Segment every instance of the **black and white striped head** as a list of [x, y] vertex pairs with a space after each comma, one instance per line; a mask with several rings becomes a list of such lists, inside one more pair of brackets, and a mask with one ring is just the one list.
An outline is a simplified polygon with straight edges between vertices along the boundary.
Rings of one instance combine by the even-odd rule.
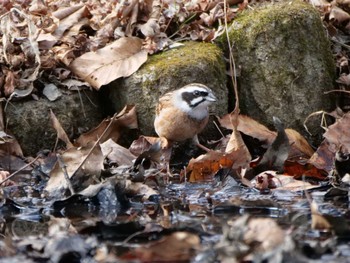
[[202, 84], [196, 83], [192, 83], [181, 88], [175, 92], [174, 103], [177, 107], [183, 111], [188, 113], [192, 117], [196, 119], [201, 119], [205, 118], [208, 114], [208, 106], [217, 100], [213, 93], [211, 89], [206, 86]]

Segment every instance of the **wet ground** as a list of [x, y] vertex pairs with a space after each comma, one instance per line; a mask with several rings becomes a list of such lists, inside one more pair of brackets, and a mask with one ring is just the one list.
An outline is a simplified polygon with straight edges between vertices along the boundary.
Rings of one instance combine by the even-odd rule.
[[[276, 189], [264, 194], [255, 189], [242, 186], [231, 177], [216, 176], [211, 182], [196, 183], [180, 182], [176, 175], [167, 183], [157, 186], [159, 194], [150, 196], [146, 201], [141, 195], [118, 194], [115, 188], [105, 187], [92, 197], [77, 195], [57, 201], [47, 201], [42, 195], [45, 179], [25, 176], [14, 186], [3, 187], [0, 211], [1, 224], [0, 261], [5, 262], [46, 262], [111, 262], [115, 260], [141, 262], [160, 261], [156, 245], [153, 249], [153, 243], [177, 233], [184, 233], [198, 237], [198, 244], [186, 243], [186, 248], [194, 247], [186, 252], [184, 258], [165, 258], [164, 262], [220, 262], [224, 259], [236, 257], [237, 262], [278, 262], [269, 255], [268, 250], [275, 251], [273, 247], [267, 247], [262, 253], [258, 243], [253, 245], [240, 237], [228, 238], [227, 230], [244, 234], [246, 224], [235, 226], [246, 215], [254, 219], [271, 219], [277, 223], [283, 234], [283, 238], [289, 237], [293, 244], [292, 248], [284, 249], [282, 262], [347, 262], [350, 252], [349, 204], [347, 195], [324, 198], [329, 188], [326, 183], [309, 192], [313, 199], [318, 205], [318, 211], [332, 226], [328, 229], [314, 229], [310, 205], [304, 191], [293, 191]], [[232, 244], [245, 245], [250, 249], [239, 248], [240, 253], [227, 250]], [[152, 256], [146, 256], [140, 248], [152, 249]], [[166, 239], [165, 246], [173, 246], [174, 241]], [[256, 255], [256, 251], [260, 251], [258, 259], [248, 255]], [[261, 223], [261, 229], [267, 228]]]

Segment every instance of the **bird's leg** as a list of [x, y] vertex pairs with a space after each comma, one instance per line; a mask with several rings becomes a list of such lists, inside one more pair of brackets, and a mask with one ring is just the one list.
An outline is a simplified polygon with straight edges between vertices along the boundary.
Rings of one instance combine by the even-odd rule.
[[196, 146], [207, 152], [213, 151], [212, 150], [208, 148], [201, 144], [200, 143], [198, 139], [198, 136], [196, 135], [193, 137], [193, 141]]
[[164, 137], [160, 137], [159, 140], [160, 138], [161, 147], [163, 150], [166, 149], [168, 149], [172, 147], [172, 143], [169, 141]]

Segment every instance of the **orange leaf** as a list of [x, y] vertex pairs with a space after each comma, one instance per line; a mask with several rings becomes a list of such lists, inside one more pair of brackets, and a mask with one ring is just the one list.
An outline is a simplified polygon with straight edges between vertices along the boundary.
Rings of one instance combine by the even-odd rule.
[[315, 166], [309, 163], [302, 164], [298, 162], [294, 162], [286, 160], [284, 167], [284, 174], [290, 175], [294, 177], [296, 179], [300, 179], [304, 176], [308, 178], [311, 178], [319, 180], [325, 180], [327, 177], [328, 173], [324, 170], [316, 168]]
[[211, 151], [206, 154], [200, 156], [195, 159], [191, 159], [186, 170], [191, 173], [189, 180], [190, 182], [203, 181], [208, 181], [212, 180], [214, 175], [222, 168], [227, 168], [232, 167], [233, 161], [225, 154], [215, 151]]

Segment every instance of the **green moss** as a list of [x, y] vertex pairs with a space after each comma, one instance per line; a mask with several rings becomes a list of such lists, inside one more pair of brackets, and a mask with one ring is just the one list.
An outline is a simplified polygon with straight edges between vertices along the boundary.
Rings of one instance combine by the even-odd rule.
[[[302, 61], [307, 56], [310, 49], [310, 43], [312, 42], [315, 50], [322, 51], [326, 51], [330, 50], [330, 42], [325, 38], [324, 29], [320, 20], [320, 15], [314, 7], [307, 3], [297, 0], [291, 2], [287, 1], [276, 4], [269, 4], [259, 7], [254, 10], [247, 10], [242, 12], [233, 22], [229, 28], [229, 35], [233, 48], [234, 55], [252, 52], [259, 55], [257, 50], [260, 48], [256, 43], [272, 42], [276, 43], [269, 45], [272, 50], [264, 50], [266, 56], [271, 60], [278, 61], [281, 56], [284, 57], [288, 54], [282, 53], [284, 49], [278, 46], [283, 44], [286, 48], [294, 50], [292, 61]], [[334, 75], [334, 59], [327, 51], [322, 58], [324, 64], [327, 68], [327, 72]], [[225, 33], [216, 41], [227, 53], [229, 52]], [[246, 60], [237, 57], [238, 62]], [[282, 72], [279, 77], [286, 79]], [[311, 30], [299, 30], [306, 27]], [[254, 67], [249, 71], [254, 72]], [[284, 68], [282, 64], [280, 69]], [[295, 39], [299, 39], [296, 43]], [[309, 19], [313, 17], [316, 19]]]
[[[296, 26], [295, 28], [298, 28], [297, 24], [300, 24], [305, 17], [311, 15], [319, 16], [318, 11], [308, 4], [298, 0], [291, 2], [284, 2], [277, 4], [271, 4], [267, 6], [263, 6], [252, 10], [243, 11], [234, 21], [229, 28], [229, 35], [231, 40], [238, 42], [240, 46], [244, 46], [247, 48], [254, 48], [255, 40], [259, 35], [263, 33], [275, 23], [280, 23], [278, 28], [290, 30], [290, 23], [284, 23], [286, 18], [288, 20], [292, 19]], [[224, 34], [218, 41], [222, 44], [226, 42], [226, 37]], [[288, 35], [288, 30], [283, 33]], [[324, 30], [321, 27], [320, 30]]]
[[[184, 70], [189, 71], [193, 67], [197, 67], [201, 64], [211, 65], [218, 76], [222, 80], [224, 72], [221, 70], [225, 68], [222, 52], [217, 46], [209, 43], [187, 42], [181, 47], [177, 48], [151, 56], [149, 58], [146, 64], [142, 66], [139, 72], [144, 73], [144, 80], [142, 84], [145, 87], [150, 88], [155, 85], [153, 84], [163, 78], [167, 78], [170, 76], [177, 78], [183, 78]], [[188, 72], [184, 75], [190, 74]]]

